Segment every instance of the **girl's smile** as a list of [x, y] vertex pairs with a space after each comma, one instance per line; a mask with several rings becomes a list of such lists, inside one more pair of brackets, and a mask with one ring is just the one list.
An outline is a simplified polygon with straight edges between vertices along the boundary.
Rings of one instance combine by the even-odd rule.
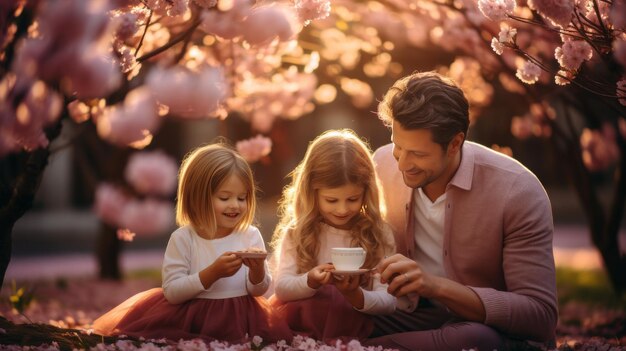
[[229, 175], [217, 189], [212, 199], [217, 225], [216, 237], [223, 237], [231, 233], [247, 210], [247, 202], [248, 190], [242, 180], [238, 177], [234, 175]]

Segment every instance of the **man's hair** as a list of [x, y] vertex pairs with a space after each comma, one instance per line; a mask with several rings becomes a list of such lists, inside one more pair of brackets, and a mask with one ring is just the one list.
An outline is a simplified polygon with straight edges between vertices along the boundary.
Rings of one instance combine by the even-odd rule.
[[426, 129], [431, 130], [434, 142], [438, 143], [445, 149], [456, 133], [463, 132], [466, 137], [469, 124], [469, 104], [462, 91], [453, 81], [434, 72], [416, 72], [397, 81], [387, 92], [378, 107], [378, 116], [386, 126], [391, 127], [394, 120], [407, 130]]

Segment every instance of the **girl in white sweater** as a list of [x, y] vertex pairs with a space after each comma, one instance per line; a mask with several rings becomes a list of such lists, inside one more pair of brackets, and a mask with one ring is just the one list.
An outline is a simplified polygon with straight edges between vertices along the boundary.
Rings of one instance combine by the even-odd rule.
[[183, 161], [180, 172], [176, 208], [176, 217], [179, 228], [172, 233], [165, 252], [162, 270], [162, 288], [156, 288], [135, 295], [94, 322], [94, 331], [104, 335], [121, 334], [149, 338], [159, 338], [166, 337], [173, 340], [195, 338], [236, 342], [245, 342], [248, 337], [259, 336], [270, 341], [289, 339], [291, 335], [284, 322], [272, 317], [267, 301], [261, 296], [267, 291], [271, 280], [267, 267], [264, 241], [258, 229], [251, 225], [256, 208], [255, 187], [250, 167], [240, 155], [224, 145], [216, 144], [198, 148], [190, 153]]
[[[275, 231], [273, 241], [278, 262], [275, 277], [275, 293], [272, 302], [278, 313], [286, 320], [293, 332], [327, 341], [342, 337], [363, 339], [368, 336], [373, 328], [372, 314], [391, 314], [395, 308], [395, 298], [387, 292], [387, 285], [380, 282], [380, 274], [370, 275], [370, 271], [387, 255], [393, 254], [393, 236], [381, 218], [379, 192], [370, 150], [367, 145], [350, 130], [337, 130], [324, 133], [311, 142], [303, 160], [291, 174], [292, 182], [284, 191], [281, 202], [280, 221]], [[330, 262], [330, 252], [332, 247], [362, 247], [367, 253], [364, 265], [356, 272], [335, 272], [335, 267]]]

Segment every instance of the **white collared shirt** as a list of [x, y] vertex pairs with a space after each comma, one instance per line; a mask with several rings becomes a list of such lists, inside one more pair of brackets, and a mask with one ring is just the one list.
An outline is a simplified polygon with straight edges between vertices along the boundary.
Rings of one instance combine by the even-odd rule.
[[415, 238], [416, 248], [413, 259], [421, 266], [424, 271], [430, 274], [442, 277], [446, 276], [443, 263], [443, 245], [446, 193], [443, 194], [433, 202], [428, 198], [420, 187], [414, 193], [414, 206], [413, 214], [415, 218], [414, 234]]

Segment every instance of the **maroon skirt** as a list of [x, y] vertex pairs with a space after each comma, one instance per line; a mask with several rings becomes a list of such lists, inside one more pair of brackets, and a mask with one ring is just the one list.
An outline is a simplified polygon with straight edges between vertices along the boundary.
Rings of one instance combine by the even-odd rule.
[[154, 339], [166, 338], [172, 340], [200, 338], [209, 342], [214, 340], [225, 341], [232, 343], [243, 343], [248, 341], [254, 336], [261, 336], [264, 341], [273, 342], [281, 340], [291, 341], [292, 335], [287, 325], [272, 313], [269, 304], [265, 298], [247, 295], [238, 297], [222, 299], [206, 299], [202, 298], [192, 299], [180, 304], [171, 304], [165, 299], [162, 288], [155, 288], [135, 295], [96, 320], [93, 324], [94, 332], [104, 335], [124, 335]]
[[276, 314], [286, 321], [293, 333], [332, 343], [338, 339], [347, 340], [357, 339], [362, 340], [368, 337], [373, 330], [374, 325], [371, 316], [356, 310], [333, 285], [326, 285], [318, 289], [314, 297], [287, 302], [280, 302], [274, 295], [270, 300]]

